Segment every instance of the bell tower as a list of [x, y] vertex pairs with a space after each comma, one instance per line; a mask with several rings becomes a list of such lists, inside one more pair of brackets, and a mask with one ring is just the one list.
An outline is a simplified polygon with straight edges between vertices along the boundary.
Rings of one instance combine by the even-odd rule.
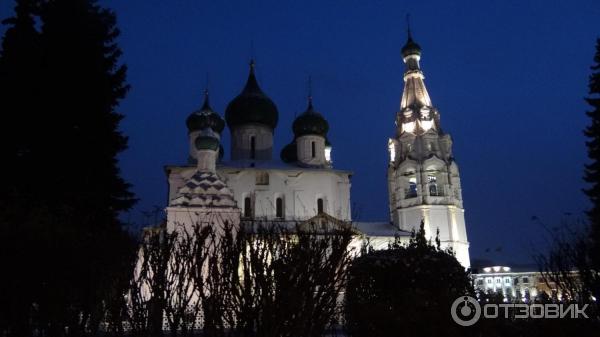
[[452, 153], [452, 140], [449, 134], [442, 131], [439, 112], [432, 104], [429, 94], [425, 86], [423, 73], [420, 66], [421, 48], [413, 39], [409, 28], [407, 41], [402, 50], [402, 56], [405, 64], [404, 87], [400, 104], [400, 109], [396, 114], [396, 135], [388, 141], [390, 159], [388, 169], [388, 184], [391, 222], [400, 229], [409, 231], [418, 228], [424, 220], [426, 235], [433, 240], [438, 230], [442, 247], [453, 249], [459, 262], [465, 267], [469, 267], [470, 263], [459, 170]]

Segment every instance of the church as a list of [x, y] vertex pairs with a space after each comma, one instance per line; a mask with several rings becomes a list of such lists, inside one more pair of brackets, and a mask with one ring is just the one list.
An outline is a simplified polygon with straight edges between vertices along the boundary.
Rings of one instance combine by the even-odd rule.
[[[309, 95], [305, 111], [296, 117], [291, 127], [291, 141], [283, 147], [280, 153], [274, 153], [273, 133], [278, 124], [278, 109], [274, 101], [261, 89], [255, 73], [255, 62], [251, 62], [246, 83], [239, 94], [230, 101], [224, 113], [224, 118], [211, 108], [208, 91], [205, 92], [204, 104], [198, 111], [192, 112], [186, 120], [189, 142], [189, 158], [187, 164], [165, 166], [168, 185], [167, 229], [172, 230], [178, 224], [192, 224], [209, 219], [227, 220], [236, 224], [247, 221], [270, 221], [298, 223], [323, 214], [351, 224], [361, 234], [356, 237], [357, 242], [367, 242], [375, 249], [383, 249], [396, 238], [407, 242], [412, 230], [418, 229], [423, 220], [427, 237], [434, 238], [438, 232], [442, 247], [452, 249], [460, 263], [467, 269], [470, 263], [459, 170], [452, 153], [452, 138], [441, 129], [440, 113], [433, 105], [424, 82], [424, 74], [420, 67], [421, 48], [412, 38], [409, 31], [408, 40], [401, 50], [405, 66], [404, 85], [399, 108], [395, 115], [396, 133], [388, 140], [389, 160], [387, 176], [390, 214], [388, 222], [353, 222], [351, 215], [351, 170], [333, 167], [332, 144], [328, 139], [329, 123], [313, 104], [313, 98]], [[220, 143], [226, 125], [231, 137], [228, 161], [223, 160], [225, 150]]]

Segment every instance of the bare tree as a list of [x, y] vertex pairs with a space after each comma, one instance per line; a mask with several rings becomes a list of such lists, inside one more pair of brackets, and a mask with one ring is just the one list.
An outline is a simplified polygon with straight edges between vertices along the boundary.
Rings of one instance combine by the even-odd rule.
[[205, 221], [191, 226], [177, 225], [169, 233], [163, 228], [148, 231], [141, 245], [135, 271], [128, 294], [128, 321], [133, 335], [159, 335], [165, 320], [172, 336], [189, 335], [201, 328], [203, 336], [321, 336], [339, 313], [338, 300], [344, 285], [345, 272], [351, 257], [350, 243], [354, 233], [349, 224], [324, 215], [304, 223], [263, 221], [235, 225], [227, 221], [213, 221], [212, 215], [207, 215]]
[[128, 293], [128, 299], [127, 320], [131, 334], [135, 336], [162, 336], [164, 314], [167, 303], [166, 293], [167, 284], [166, 273], [176, 240], [177, 235], [167, 233], [162, 227], [145, 231], [143, 239], [138, 252], [138, 257]]
[[563, 301], [575, 301], [588, 303], [592, 302], [590, 297], [598, 291], [597, 287], [600, 281], [600, 274], [592, 266], [590, 243], [589, 238], [586, 234], [588, 232], [583, 225], [579, 223], [574, 226], [563, 221], [560, 228], [553, 229], [549, 229], [536, 218], [548, 232], [550, 248], [546, 254], [536, 254], [534, 257], [544, 281], [550, 289], [554, 287], [562, 293]]
[[239, 282], [232, 282], [232, 306], [234, 320], [231, 325], [236, 332], [244, 336], [321, 336], [338, 314], [338, 300], [343, 289], [346, 269], [351, 259], [350, 243], [354, 234], [349, 223], [344, 223], [326, 215], [322, 215], [305, 223], [284, 224], [273, 222], [247, 223], [240, 232], [237, 239], [240, 253], [240, 268]]

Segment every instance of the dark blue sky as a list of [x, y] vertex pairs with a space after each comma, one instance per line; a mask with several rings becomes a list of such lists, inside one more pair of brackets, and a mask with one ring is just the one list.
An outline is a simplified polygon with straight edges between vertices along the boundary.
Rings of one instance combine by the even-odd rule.
[[[582, 130], [587, 122], [584, 101], [596, 37], [600, 36], [600, 1], [581, 1], [415, 1], [136, 1], [106, 0], [101, 3], [117, 11], [123, 60], [129, 66], [128, 81], [133, 87], [120, 109], [126, 116], [121, 128], [130, 138], [130, 149], [120, 157], [123, 173], [141, 200], [130, 219], [143, 221], [139, 211], [166, 204], [166, 183], [162, 165], [185, 162], [187, 152], [185, 117], [200, 105], [208, 71], [213, 108], [222, 114], [228, 102], [241, 90], [247, 75], [252, 40], [260, 84], [279, 107], [280, 121], [276, 131], [276, 154], [292, 138], [291, 123], [295, 113], [305, 110], [307, 75], [312, 74], [315, 106], [330, 120], [334, 167], [353, 170], [352, 200], [361, 220], [380, 220], [388, 218], [386, 174], [388, 158], [386, 140], [393, 134], [395, 114], [401, 97], [403, 66], [399, 51], [406, 38], [405, 16], [410, 11], [414, 38], [423, 48], [422, 65], [433, 104], [440, 110], [443, 128], [453, 136], [455, 156], [461, 170], [467, 225], [472, 257], [514, 261], [529, 260], [544, 229], [530, 220], [534, 214], [551, 226], [558, 225], [568, 212], [579, 218], [588, 203], [582, 192], [582, 170], [586, 157]], [[13, 11], [9, 0], [0, 5], [3, 18]], [[486, 248], [503, 247], [500, 253], [485, 253]], [[228, 150], [229, 133], [224, 136]]]

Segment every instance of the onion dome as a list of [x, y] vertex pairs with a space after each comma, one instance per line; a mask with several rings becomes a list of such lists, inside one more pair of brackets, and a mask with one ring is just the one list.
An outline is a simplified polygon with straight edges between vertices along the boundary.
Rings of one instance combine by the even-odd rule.
[[297, 147], [295, 139], [294, 140], [285, 146], [282, 150], [280, 154], [281, 160], [286, 163], [293, 163], [297, 161]]
[[230, 128], [235, 128], [236, 126], [254, 123], [266, 125], [273, 129], [276, 127], [278, 120], [278, 111], [276, 106], [272, 100], [260, 89], [254, 71], [255, 65], [253, 60], [250, 64], [250, 71], [248, 79], [242, 92], [229, 103], [226, 110], [225, 116], [227, 123]]
[[186, 123], [189, 132], [201, 130], [206, 128], [210, 128], [217, 133], [221, 134], [224, 128], [225, 124], [222, 118], [210, 107], [209, 100], [208, 90], [205, 90], [205, 98], [204, 103], [200, 110], [194, 112], [187, 118]]
[[305, 135], [319, 135], [325, 137], [329, 129], [328, 123], [324, 117], [318, 112], [314, 110], [312, 102], [312, 97], [309, 96], [309, 101], [308, 105], [307, 110], [297, 117], [293, 123], [293, 131], [296, 137], [299, 137]]
[[405, 45], [402, 47], [401, 52], [403, 57], [406, 57], [410, 55], [421, 55], [421, 48], [417, 43], [413, 41], [411, 34], [409, 29], [408, 35], [408, 39]]
[[207, 127], [208, 128], [203, 129], [195, 140], [195, 145], [197, 150], [211, 150], [215, 151], [219, 150], [220, 146], [220, 142], [219, 137], [211, 128]]

